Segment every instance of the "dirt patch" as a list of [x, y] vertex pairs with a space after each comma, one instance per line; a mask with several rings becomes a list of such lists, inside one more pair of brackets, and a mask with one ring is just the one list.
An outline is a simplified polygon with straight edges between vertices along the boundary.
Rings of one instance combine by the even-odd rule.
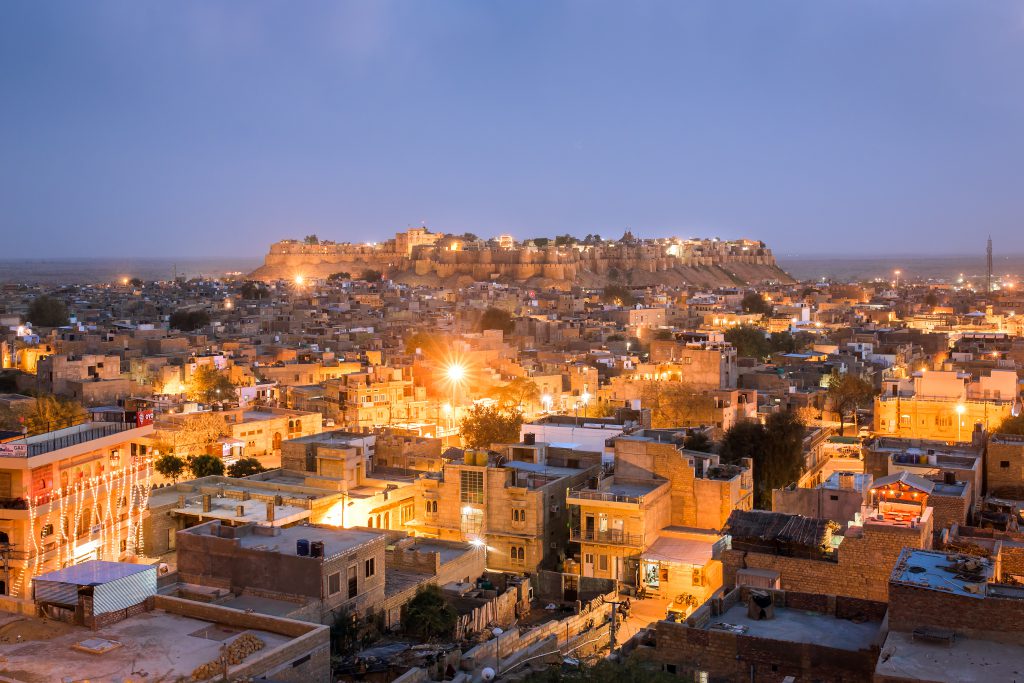
[[61, 622], [27, 617], [7, 623], [0, 627], [0, 644], [24, 642], [40, 640], [48, 640], [63, 635], [72, 630], [74, 626]]

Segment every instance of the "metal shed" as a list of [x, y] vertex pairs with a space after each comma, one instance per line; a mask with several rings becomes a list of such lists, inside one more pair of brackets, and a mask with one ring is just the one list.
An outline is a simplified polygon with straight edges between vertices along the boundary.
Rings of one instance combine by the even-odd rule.
[[48, 604], [73, 609], [78, 605], [80, 595], [92, 594], [93, 616], [128, 608], [141, 603], [157, 592], [157, 566], [93, 560], [41, 575], [33, 580], [33, 599], [38, 604]]

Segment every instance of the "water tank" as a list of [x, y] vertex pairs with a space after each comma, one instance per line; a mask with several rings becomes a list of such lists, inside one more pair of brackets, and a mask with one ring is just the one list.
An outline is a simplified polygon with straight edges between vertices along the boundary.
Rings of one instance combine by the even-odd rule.
[[309, 547], [310, 555], [315, 558], [320, 558], [324, 557], [324, 543], [321, 541], [312, 541]]
[[310, 544], [309, 540], [305, 539], [297, 539], [296, 549], [297, 555], [302, 556], [309, 556], [310, 552]]

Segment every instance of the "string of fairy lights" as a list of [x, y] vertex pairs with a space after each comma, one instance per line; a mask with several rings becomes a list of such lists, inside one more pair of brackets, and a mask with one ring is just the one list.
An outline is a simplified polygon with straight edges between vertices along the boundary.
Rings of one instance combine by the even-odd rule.
[[31, 578], [41, 573], [44, 564], [52, 563], [54, 567], [63, 567], [77, 562], [81, 545], [93, 543], [97, 559], [115, 561], [123, 554], [140, 555], [144, 550], [142, 520], [148, 507], [152, 486], [150, 464], [145, 462], [139, 465], [127, 467], [84, 478], [47, 494], [28, 498], [28, 510], [31, 545], [25, 571], [14, 588], [17, 595]]

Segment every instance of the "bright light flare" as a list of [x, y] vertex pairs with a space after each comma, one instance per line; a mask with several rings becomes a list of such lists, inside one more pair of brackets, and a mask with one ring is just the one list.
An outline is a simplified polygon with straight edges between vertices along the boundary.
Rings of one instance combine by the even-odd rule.
[[305, 277], [300, 274], [295, 276], [294, 279], [295, 284], [299, 286], [303, 285], [305, 280], [304, 278]]
[[466, 378], [466, 370], [465, 366], [459, 363], [453, 363], [447, 367], [445, 374], [448, 380], [453, 383], [460, 383]]

